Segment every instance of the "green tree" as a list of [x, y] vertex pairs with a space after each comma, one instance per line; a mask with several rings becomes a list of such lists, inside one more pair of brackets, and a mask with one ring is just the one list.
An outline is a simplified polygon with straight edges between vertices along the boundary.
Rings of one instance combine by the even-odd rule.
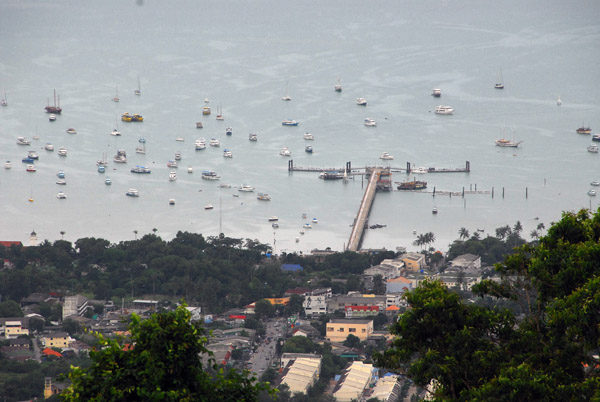
[[410, 307], [390, 330], [396, 336], [390, 349], [374, 357], [379, 365], [406, 373], [417, 385], [430, 388], [434, 400], [454, 401], [521, 400], [525, 401], [552, 400], [600, 400], [600, 375], [597, 354], [600, 338], [600, 218], [600, 210], [591, 217], [586, 209], [576, 213], [564, 213], [562, 219], [551, 227], [537, 244], [524, 245], [495, 268], [502, 276], [501, 282], [487, 280], [473, 288], [476, 295], [496, 297], [499, 302], [514, 300], [522, 307], [520, 312], [465, 302], [455, 293], [438, 282], [427, 282], [405, 296]]
[[258, 301], [255, 304], [255, 314], [259, 320], [260, 319], [270, 317], [274, 317], [276, 309], [274, 305], [269, 301], [265, 299], [263, 299]]
[[0, 318], [5, 317], [22, 317], [23, 313], [19, 305], [16, 301], [10, 300], [4, 302], [0, 302]]
[[464, 240], [468, 239], [469, 237], [469, 232], [465, 227], [461, 227], [459, 230], [459, 239]]
[[[140, 400], [151, 401], [255, 401], [260, 391], [268, 388], [267, 384], [255, 383], [255, 378], [249, 378], [246, 372], [240, 373], [234, 370], [225, 371], [217, 366], [206, 348], [207, 334], [199, 324], [190, 322], [191, 314], [181, 305], [176, 311], [153, 314], [149, 319], [142, 321], [139, 316], [133, 314], [129, 325], [130, 339], [124, 340], [110, 340], [97, 334], [100, 347], [90, 352], [91, 366], [85, 369], [74, 367], [68, 376], [73, 384], [62, 395], [63, 401], [111, 401], [115, 400], [128, 401]], [[202, 356], [209, 356], [208, 364], [203, 363]], [[130, 346], [124, 347], [125, 342]]]
[[343, 343], [344, 346], [351, 348], [357, 347], [360, 343], [360, 338], [352, 334], [349, 334], [346, 339]]

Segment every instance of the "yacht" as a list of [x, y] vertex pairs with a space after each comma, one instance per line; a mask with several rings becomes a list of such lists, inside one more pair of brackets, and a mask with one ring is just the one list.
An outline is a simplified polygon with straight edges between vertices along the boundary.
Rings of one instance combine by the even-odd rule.
[[126, 192], [127, 197], [128, 196], [133, 197], [139, 197], [139, 191], [137, 189], [131, 188]]
[[151, 169], [148, 168], [143, 166], [137, 165], [136, 166], [130, 169], [130, 170], [132, 173], [141, 174], [149, 174], [151, 173]]
[[169, 181], [175, 181], [177, 179], [177, 175], [175, 171], [171, 171], [169, 175]]
[[314, 135], [310, 133], [305, 132], [303, 136], [304, 140], [314, 140]]
[[224, 149], [223, 156], [226, 158], [232, 158], [233, 156], [232, 151], [231, 151], [228, 149]]
[[169, 160], [166, 165], [168, 166], [166, 167], [173, 168], [177, 168], [178, 166], [178, 165], [177, 161], [173, 160]]
[[77, 131], [73, 128], [68, 128], [66, 131], [66, 133], [71, 134], [77, 134]]
[[598, 145], [594, 144], [592, 144], [587, 147], [588, 152], [594, 153], [598, 153], [599, 152], [599, 148]]
[[513, 141], [503, 138], [502, 138], [495, 141], [496, 146], [503, 147], [513, 147], [515, 148], [520, 146], [521, 141]]
[[257, 141], [257, 134], [251, 133], [249, 135], [249, 141], [255, 141], [253, 142]]
[[27, 164], [26, 171], [29, 172], [36, 172], [36, 169], [34, 165], [33, 164], [29, 164], [28, 166]]
[[206, 147], [206, 142], [204, 138], [203, 138], [195, 141], [195, 150], [204, 150]]
[[6, 169], [10, 169], [12, 168], [12, 164], [8, 159], [6, 162], [5, 160], [4, 167]]
[[65, 199], [67, 198], [65, 193], [63, 191], [59, 191], [57, 195], [57, 198], [60, 199]]
[[445, 115], [449, 115], [453, 114], [454, 110], [451, 106], [439, 105], [435, 108], [435, 113], [438, 114]]
[[271, 197], [266, 193], [258, 193], [257, 195], [257, 199], [259, 200], [266, 201], [270, 201], [271, 199]]
[[254, 187], [251, 186], [251, 185], [243, 184], [238, 190], [238, 191], [243, 192], [252, 192], [254, 191]]
[[28, 151], [28, 158], [35, 159], [33, 160], [38, 160], [39, 158], [39, 156], [36, 151]]
[[226, 135], [231, 136], [232, 134], [232, 129], [231, 127], [227, 127], [226, 130]]
[[417, 168], [411, 169], [411, 173], [419, 174], [423, 174], [428, 173], [428, 168], [423, 167], [419, 167]]
[[373, 127], [377, 126], [377, 125], [376, 121], [370, 118], [365, 118], [364, 123], [364, 125], [369, 127]]
[[119, 163], [125, 163], [127, 162], [126, 151], [122, 149], [119, 149], [113, 159], [114, 162]]
[[50, 114], [49, 117], [49, 121], [51, 122], [56, 121], [57, 118], [55, 114]]
[[54, 147], [53, 144], [49, 143], [47, 143], [44, 147], [44, 148], [46, 151], [50, 151], [50, 152], [54, 151]]
[[221, 177], [216, 174], [217, 173], [211, 170], [206, 170], [202, 172], [202, 179], [209, 180], [219, 180]]
[[439, 89], [435, 88], [435, 90], [434, 88], [431, 95], [435, 97], [441, 97], [441, 89]]
[[61, 146], [61, 148], [60, 146], [57, 152], [59, 156], [67, 156], [67, 149], [65, 147]]
[[362, 106], [367, 106], [367, 100], [364, 98], [357, 98], [356, 101], [357, 105]]
[[307, 145], [305, 148], [305, 152], [308, 153], [313, 153], [313, 147], [311, 145]]
[[287, 126], [298, 126], [299, 123], [297, 121], [293, 120], [292, 120], [287, 119], [282, 121], [282, 125]]
[[283, 147], [280, 151], [279, 154], [282, 156], [291, 156], [291, 152], [287, 147]]
[[380, 156], [379, 158], [383, 160], [393, 160], [394, 158], [394, 156], [389, 154], [388, 152], [383, 152]]
[[58, 180], [57, 178], [56, 184], [61, 185], [66, 185], [66, 180], [63, 178], [59, 178]]
[[119, 131], [115, 128], [110, 134], [113, 136], [121, 136], [121, 132]]
[[209, 141], [209, 145], [213, 147], [220, 147], [220, 141], [217, 139], [213, 138]]
[[111, 179], [108, 177], [106, 177], [105, 181], [105, 185], [111, 185], [112, 183]]
[[24, 137], [17, 137], [17, 142], [15, 142], [19, 145], [30, 145], [31, 143], [31, 141]]

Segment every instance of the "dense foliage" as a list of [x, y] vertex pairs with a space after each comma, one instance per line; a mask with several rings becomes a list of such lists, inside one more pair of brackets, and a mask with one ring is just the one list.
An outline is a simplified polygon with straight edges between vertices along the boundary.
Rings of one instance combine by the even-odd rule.
[[586, 209], [578, 213], [567, 213], [541, 237], [538, 244], [524, 245], [495, 268], [504, 276], [502, 282], [484, 281], [475, 290], [477, 294], [513, 300], [520, 304], [522, 315], [506, 309], [488, 308], [466, 302], [438, 282], [427, 282], [406, 296], [410, 309], [401, 316], [391, 331], [396, 336], [390, 348], [375, 358], [379, 364], [405, 373], [420, 386], [429, 387], [433, 400], [448, 401], [481, 401], [600, 400], [600, 369], [598, 355], [600, 336], [600, 211], [591, 216]]
[[60, 397], [65, 401], [166, 401], [255, 401], [260, 391], [268, 388], [267, 384], [255, 383], [255, 378], [249, 378], [247, 373], [240, 373], [234, 370], [224, 371], [210, 358], [203, 361], [203, 357], [209, 357], [210, 353], [205, 346], [208, 339], [206, 333], [199, 324], [190, 322], [191, 315], [184, 305], [174, 311], [154, 314], [148, 319], [142, 321], [137, 315], [133, 315], [129, 326], [130, 338], [120, 341], [107, 339], [97, 334], [101, 347], [89, 353], [92, 361], [90, 368], [73, 368], [69, 375], [72, 384]]

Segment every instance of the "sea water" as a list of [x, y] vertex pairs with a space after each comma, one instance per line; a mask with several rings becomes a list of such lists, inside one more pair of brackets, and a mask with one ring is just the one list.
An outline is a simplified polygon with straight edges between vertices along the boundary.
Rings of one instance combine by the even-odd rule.
[[[159, 1], [48, 2], [7, 0], [0, 3], [0, 90], [6, 91], [8, 106], [0, 108], [0, 159], [12, 161], [13, 169], [0, 169], [0, 239], [27, 241], [34, 229], [40, 239], [99, 237], [115, 243], [155, 232], [167, 241], [181, 231], [255, 239], [274, 245], [276, 252], [308, 251], [317, 248], [344, 249], [367, 183], [360, 175], [346, 182], [320, 180], [317, 173], [287, 172], [289, 158], [298, 166], [342, 168], [349, 161], [354, 168], [377, 165], [405, 168], [408, 161], [414, 166], [457, 168], [470, 161], [471, 173], [424, 174], [416, 179], [428, 181], [428, 192], [377, 193], [368, 223], [387, 226], [365, 232], [363, 248], [413, 247], [416, 234], [434, 232], [436, 248], [447, 249], [462, 227], [493, 236], [495, 228], [522, 222], [525, 237], [538, 226], [560, 219], [561, 212], [598, 207], [597, 199], [586, 194], [592, 180], [600, 179], [600, 155], [586, 152], [592, 138], [574, 133], [583, 124], [600, 133], [599, 4], [582, 1], [479, 2], [474, 0], [411, 2], [407, 1], [246, 1], [204, 2], [181, 0], [167, 4]], [[44, 109], [56, 90], [64, 113], [51, 123]], [[41, 155], [35, 173], [26, 172], [21, 160], [32, 149]], [[177, 152], [182, 152], [177, 181], [170, 181], [167, 163]], [[195, 152], [194, 140], [218, 138], [222, 145]], [[519, 149], [496, 147], [493, 142], [501, 137], [523, 141]], [[144, 123], [121, 123], [122, 112], [143, 114]], [[69, 149], [66, 158], [42, 149], [47, 142]], [[432, 196], [432, 191], [478, 190], [481, 194]], [[432, 113], [438, 103], [454, 107], [455, 115], [443, 116]], [[128, 164], [116, 164], [111, 161], [118, 148], [127, 150]], [[210, 168], [222, 177], [220, 181], [201, 180], [201, 171]], [[153, 169], [150, 175], [130, 174], [130, 168], [139, 164]], [[17, 136], [40, 137], [29, 146], [16, 145]], [[97, 173], [96, 162], [106, 156], [109, 161], [106, 173]], [[391, 179], [397, 183], [417, 176], [396, 171]], [[146, 138], [146, 155], [134, 153], [140, 137]], [[55, 185], [58, 170], [65, 171], [67, 186]], [[256, 187], [255, 194], [236, 191], [242, 183]], [[300, 121], [297, 127], [282, 127], [284, 118]], [[270, 194], [272, 201], [257, 201], [257, 191]], [[125, 196], [128, 188], [139, 189], [139, 199]], [[364, 118], [375, 118], [378, 127], [364, 127]], [[274, 229], [267, 218], [278, 215], [280, 228]], [[506, 89], [492, 88], [501, 73]], [[284, 145], [292, 150], [291, 158], [278, 155]], [[395, 155], [393, 161], [380, 161], [382, 151]], [[433, 87], [442, 89], [441, 99], [430, 96]], [[356, 106], [357, 97], [367, 98], [368, 107]], [[201, 115], [207, 98], [213, 114]], [[344, 88], [340, 94], [333, 90], [338, 78]], [[303, 132], [313, 133], [315, 141], [303, 140]], [[221, 156], [225, 147], [233, 152], [232, 159]], [[319, 220], [300, 235], [305, 222]], [[247, 141], [250, 132], [258, 134], [258, 142]], [[313, 154], [303, 152], [306, 144], [314, 146]], [[142, 96], [133, 95], [140, 79]], [[225, 121], [214, 119], [220, 107]], [[120, 102], [111, 102], [118, 88]], [[118, 126], [120, 138], [109, 135]], [[60, 189], [68, 199], [55, 198]], [[286, 92], [293, 100], [281, 101]], [[224, 135], [230, 125], [234, 135]], [[114, 184], [103, 184], [108, 175]], [[78, 134], [65, 133], [72, 126]]]

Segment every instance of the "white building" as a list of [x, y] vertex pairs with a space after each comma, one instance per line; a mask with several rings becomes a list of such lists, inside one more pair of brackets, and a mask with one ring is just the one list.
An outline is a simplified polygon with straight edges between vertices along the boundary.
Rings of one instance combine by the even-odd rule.
[[355, 361], [349, 367], [345, 369], [333, 393], [333, 395], [338, 402], [350, 402], [353, 400], [359, 400], [365, 389], [368, 389], [373, 379], [373, 365]]
[[63, 310], [62, 314], [63, 320], [68, 317], [76, 315], [79, 316], [84, 316], [84, 315], [88, 308], [92, 307], [88, 304], [88, 300], [85, 296], [79, 295], [74, 296], [66, 296], [64, 301]]
[[327, 298], [325, 295], [321, 295], [315, 296], [309, 295], [305, 297], [303, 303], [304, 311], [306, 316], [323, 315], [327, 314]]
[[310, 388], [318, 381], [321, 365], [321, 356], [312, 356], [310, 357], [300, 357], [290, 361], [283, 373], [282, 377], [281, 384], [286, 384], [289, 388], [291, 395], [298, 393], [307, 394]]

